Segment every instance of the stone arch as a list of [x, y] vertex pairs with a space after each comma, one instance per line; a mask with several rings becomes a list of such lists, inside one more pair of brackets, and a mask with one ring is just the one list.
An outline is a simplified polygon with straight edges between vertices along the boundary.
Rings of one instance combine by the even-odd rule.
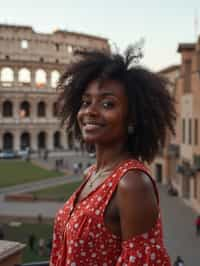
[[37, 138], [38, 142], [38, 147], [39, 151], [41, 149], [46, 149], [46, 146], [47, 136], [46, 132], [42, 131], [40, 132], [39, 133]]
[[3, 103], [3, 113], [2, 111], [3, 117], [12, 117], [13, 115], [13, 105], [11, 101], [7, 100]]
[[30, 116], [30, 103], [27, 101], [23, 101], [20, 105], [20, 109], [19, 114], [21, 118], [28, 117]]
[[3, 138], [3, 149], [6, 150], [13, 150], [13, 134], [9, 132], [5, 132], [7, 133], [4, 133]]
[[14, 72], [12, 68], [8, 67], [3, 67], [1, 70], [1, 72], [0, 79], [4, 86], [11, 86], [11, 85], [14, 80]]
[[35, 75], [35, 79], [36, 87], [39, 88], [44, 88], [47, 82], [47, 73], [42, 69], [37, 69]]
[[57, 149], [61, 148], [61, 133], [58, 131], [56, 131], [53, 136], [53, 145], [55, 149]]
[[21, 68], [18, 73], [18, 81], [23, 84], [26, 84], [31, 82], [31, 73], [29, 69], [25, 68]]
[[54, 102], [53, 105], [53, 116], [56, 117], [58, 116], [58, 111], [57, 102]]
[[46, 105], [44, 101], [40, 101], [37, 106], [37, 113], [38, 117], [45, 117], [46, 113]]
[[20, 137], [20, 148], [24, 150], [25, 149], [29, 147], [30, 147], [30, 139], [31, 141], [30, 133], [28, 132], [23, 132]]
[[52, 88], [56, 88], [58, 83], [59, 77], [60, 79], [60, 75], [59, 71], [55, 70], [54, 69], [51, 73], [51, 86]]

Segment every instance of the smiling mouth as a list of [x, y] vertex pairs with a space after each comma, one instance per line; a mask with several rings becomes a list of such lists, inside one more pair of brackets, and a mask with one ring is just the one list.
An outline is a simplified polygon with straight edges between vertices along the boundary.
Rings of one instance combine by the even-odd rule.
[[84, 122], [83, 125], [84, 129], [87, 130], [94, 130], [98, 129], [103, 126], [102, 124], [95, 122], [91, 122], [87, 121], [89, 122]]

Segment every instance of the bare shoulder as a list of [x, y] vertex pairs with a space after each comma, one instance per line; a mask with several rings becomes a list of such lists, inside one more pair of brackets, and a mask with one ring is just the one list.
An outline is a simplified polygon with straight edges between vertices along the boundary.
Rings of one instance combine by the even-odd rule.
[[[126, 193], [124, 194], [130, 193], [134, 196], [140, 196], [142, 192], [143, 197], [144, 195], [144, 193], [151, 193], [155, 194], [155, 193], [152, 181], [150, 177], [144, 172], [139, 170], [131, 170], [127, 172], [120, 181], [118, 187], [119, 193]], [[133, 193], [134, 191], [134, 195]]]
[[119, 183], [116, 196], [117, 204], [119, 210], [121, 223], [121, 227], [122, 235], [123, 239], [127, 239], [135, 235], [143, 233], [148, 231], [152, 228], [155, 223], [157, 219], [158, 213], [158, 206], [156, 196], [153, 185], [152, 181], [148, 175], [143, 172], [139, 170], [131, 170], [126, 173], [122, 178]]

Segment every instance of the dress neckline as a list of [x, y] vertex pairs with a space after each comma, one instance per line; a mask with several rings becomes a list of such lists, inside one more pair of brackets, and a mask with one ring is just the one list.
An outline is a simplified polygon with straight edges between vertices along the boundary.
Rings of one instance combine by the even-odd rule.
[[96, 164], [93, 165], [91, 170], [90, 170], [88, 175], [85, 179], [85, 180], [78, 190], [75, 193], [74, 199], [73, 202], [73, 210], [78, 206], [84, 201], [86, 200], [93, 194], [98, 190], [107, 182], [108, 182], [118, 170], [121, 167], [126, 163], [130, 161], [131, 161], [135, 160], [130, 158], [125, 160], [124, 160], [118, 163], [103, 181], [92, 190], [85, 196], [82, 199], [78, 200], [82, 190], [83, 190], [87, 183], [91, 177], [94, 171], [96, 171]]

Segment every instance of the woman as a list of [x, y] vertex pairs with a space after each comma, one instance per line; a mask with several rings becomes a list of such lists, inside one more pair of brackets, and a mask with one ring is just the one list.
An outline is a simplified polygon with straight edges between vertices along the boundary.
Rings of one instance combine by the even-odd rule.
[[118, 265], [171, 265], [168, 255], [163, 244], [158, 194], [155, 183], [144, 163], [151, 162], [165, 142], [166, 131], [170, 130], [174, 134], [175, 109], [173, 100], [166, 89], [166, 81], [147, 70], [133, 65], [135, 58], [134, 49], [128, 48], [124, 57], [119, 54], [110, 54], [96, 51], [79, 53], [79, 60], [72, 64], [62, 77], [59, 86], [61, 90], [60, 99], [62, 121], [67, 124], [68, 132], [73, 132], [76, 141], [84, 142], [87, 147], [94, 147], [96, 154], [96, 164], [89, 168], [82, 184], [58, 213], [55, 220], [51, 261], [50, 265], [62, 266], [69, 265], [73, 266], [82, 265], [101, 266]]

